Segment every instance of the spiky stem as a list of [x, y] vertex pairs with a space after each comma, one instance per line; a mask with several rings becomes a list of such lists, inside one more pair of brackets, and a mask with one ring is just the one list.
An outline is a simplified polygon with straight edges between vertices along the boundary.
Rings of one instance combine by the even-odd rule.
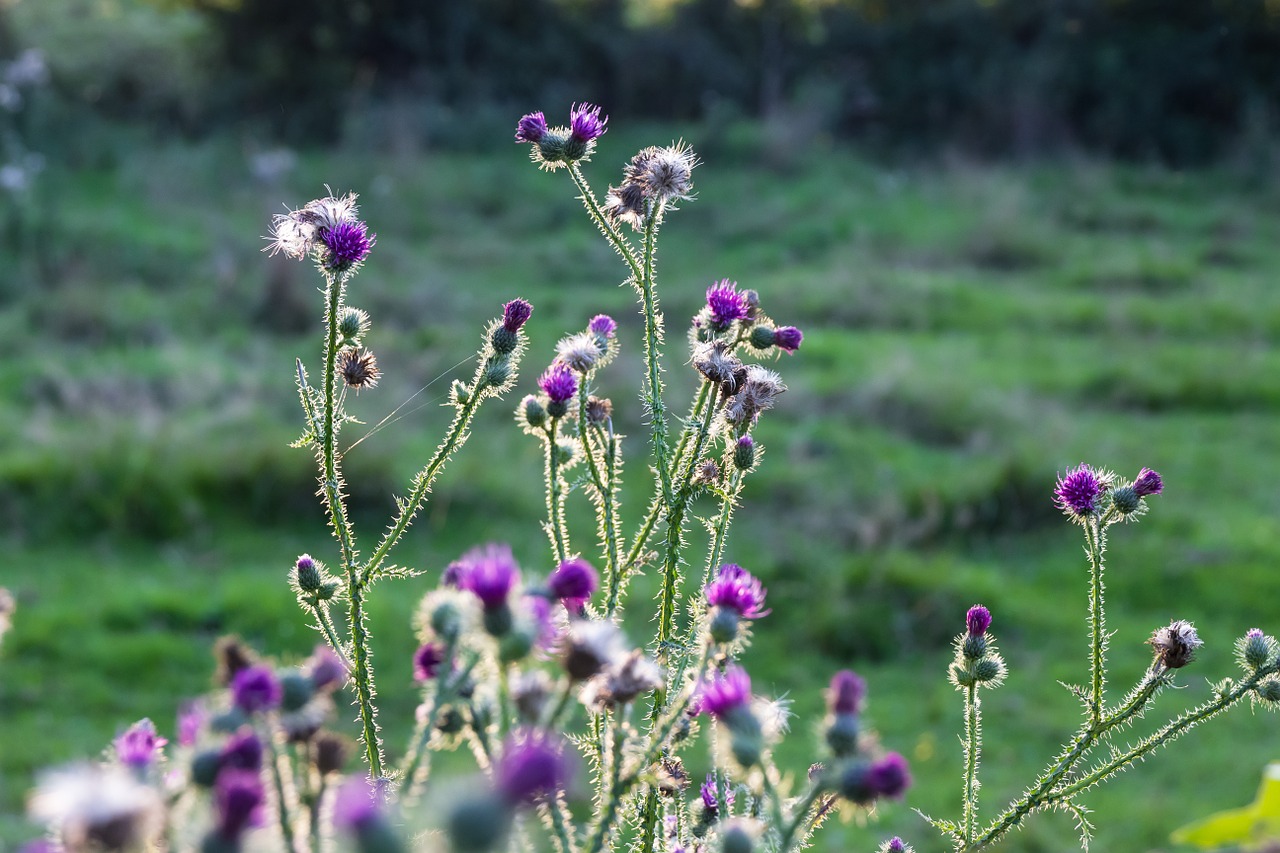
[[966, 736], [964, 754], [965, 764], [963, 798], [963, 826], [964, 842], [966, 846], [972, 843], [977, 817], [978, 774], [981, 744], [980, 700], [978, 696], [976, 683], [965, 686], [965, 732]]
[[545, 460], [546, 493], [548, 520], [547, 518], [548, 531], [557, 563], [563, 562], [567, 557], [568, 550], [567, 537], [563, 515], [563, 499], [559, 474], [558, 448], [556, 440], [559, 430], [560, 418], [553, 418], [545, 432], [546, 455]]

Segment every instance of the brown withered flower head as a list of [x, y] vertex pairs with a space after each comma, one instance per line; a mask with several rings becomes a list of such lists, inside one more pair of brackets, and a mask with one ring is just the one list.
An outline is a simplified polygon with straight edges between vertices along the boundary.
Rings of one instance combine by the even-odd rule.
[[369, 350], [363, 347], [348, 347], [340, 352], [338, 358], [338, 370], [346, 385], [358, 392], [363, 389], [376, 387], [380, 374], [375, 355]]
[[1148, 642], [1153, 648], [1160, 663], [1165, 667], [1171, 669], [1181, 668], [1194, 660], [1196, 649], [1203, 645], [1193, 625], [1185, 620], [1175, 620], [1167, 626], [1156, 630]]

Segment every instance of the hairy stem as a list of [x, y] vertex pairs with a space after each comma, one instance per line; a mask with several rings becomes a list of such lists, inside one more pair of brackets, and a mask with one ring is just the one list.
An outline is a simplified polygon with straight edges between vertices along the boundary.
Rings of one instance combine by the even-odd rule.
[[356, 567], [348, 568], [348, 594], [349, 600], [348, 621], [353, 640], [352, 644], [354, 669], [353, 673], [361, 722], [361, 739], [364, 744], [371, 777], [377, 779], [384, 775], [381, 747], [376, 720], [376, 707], [373, 701], [375, 693], [363, 596], [365, 590], [356, 575]]
[[978, 769], [980, 757], [981, 743], [980, 701], [977, 696], [977, 684], [968, 684], [965, 689], [965, 730], [966, 738], [964, 752], [965, 764], [963, 798], [963, 835], [966, 846], [972, 843], [977, 817]]
[[559, 474], [559, 466], [557, 440], [560, 418], [552, 420], [546, 431], [545, 440], [546, 447], [545, 466], [548, 531], [557, 563], [563, 562], [567, 557], [567, 536], [563, 516], [563, 499]]

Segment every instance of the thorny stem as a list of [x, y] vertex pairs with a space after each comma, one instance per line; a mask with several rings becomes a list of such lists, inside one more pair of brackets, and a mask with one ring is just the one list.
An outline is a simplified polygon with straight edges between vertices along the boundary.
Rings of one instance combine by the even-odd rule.
[[356, 567], [348, 567], [348, 594], [349, 602], [348, 621], [353, 640], [352, 647], [354, 658], [354, 679], [360, 711], [362, 730], [361, 736], [365, 746], [371, 777], [377, 779], [384, 775], [381, 748], [376, 720], [376, 707], [373, 702], [374, 691], [370, 661], [369, 638], [366, 627], [362, 585], [356, 576]]
[[612, 618], [618, 607], [620, 594], [632, 566], [631, 561], [621, 565], [619, 559], [618, 522], [617, 518], [618, 504], [616, 497], [620, 445], [611, 428], [606, 435], [602, 429], [600, 439], [607, 443], [605, 452], [606, 468], [606, 483], [608, 499], [603, 511], [609, 514], [612, 536], [608, 544], [611, 570], [609, 574], [609, 584], [606, 603], [606, 617]]
[[583, 452], [587, 459], [593, 486], [597, 495], [598, 504], [597, 508], [603, 535], [606, 561], [607, 615], [612, 616], [616, 606], [621, 583], [621, 569], [618, 563], [619, 547], [617, 528], [617, 501], [614, 489], [614, 476], [617, 450], [612, 433], [606, 434], [599, 430], [601, 453], [606, 464], [606, 471], [602, 474], [590, 441], [591, 433], [586, 417], [588, 398], [586, 378], [584, 373], [579, 389], [578, 429]]
[[563, 516], [563, 504], [558, 466], [558, 449], [556, 441], [560, 419], [555, 417], [547, 428], [545, 437], [546, 449], [545, 468], [546, 466], [548, 527], [557, 563], [563, 562], [567, 557], [567, 547]]
[[355, 562], [354, 536], [343, 499], [341, 475], [339, 471], [336, 450], [336, 365], [338, 353], [338, 324], [345, 279], [335, 274], [326, 274], [326, 337], [324, 383], [324, 407], [321, 440], [322, 447], [323, 493], [334, 534], [340, 546], [343, 567], [352, 567]]
[[977, 799], [978, 783], [977, 776], [981, 745], [980, 720], [980, 701], [977, 696], [977, 684], [968, 684], [965, 689], [965, 726], [966, 738], [964, 754], [965, 763], [963, 799], [963, 828], [965, 845], [972, 843], [977, 815]]
[[1102, 718], [1105, 681], [1105, 616], [1103, 606], [1104, 585], [1102, 577], [1104, 566], [1102, 553], [1105, 546], [1105, 531], [1093, 518], [1085, 522], [1085, 533], [1090, 566], [1090, 595], [1089, 602], [1090, 614], [1089, 621], [1091, 636], [1090, 666], [1091, 670], [1091, 690], [1089, 702], [1090, 721], [1096, 726]]
[[645, 344], [644, 351], [647, 371], [645, 395], [651, 419], [652, 444], [659, 481], [665, 502], [670, 509], [674, 498], [672, 491], [670, 449], [667, 445], [667, 428], [665, 407], [663, 402], [660, 357], [663, 338], [663, 321], [658, 305], [654, 272], [657, 226], [663, 212], [663, 202], [655, 203], [645, 221], [644, 272], [637, 282], [642, 301], [645, 318]]
[[576, 848], [573, 842], [571, 830], [565, 819], [565, 807], [557, 792], [544, 805], [549, 814], [553, 829], [559, 844], [559, 853], [576, 853]]

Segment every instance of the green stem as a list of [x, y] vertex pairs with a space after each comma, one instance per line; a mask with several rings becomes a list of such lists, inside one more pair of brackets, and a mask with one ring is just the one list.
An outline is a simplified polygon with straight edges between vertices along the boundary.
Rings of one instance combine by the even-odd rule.
[[586, 374], [582, 375], [579, 387], [578, 430], [583, 452], [588, 462], [592, 485], [596, 493], [598, 505], [597, 509], [606, 559], [605, 571], [609, 617], [615, 609], [621, 581], [619, 565], [619, 546], [617, 530], [617, 497], [615, 493], [613, 475], [617, 449], [612, 436], [601, 433], [601, 452], [607, 464], [606, 472], [603, 476], [590, 440], [592, 432], [588, 425], [586, 413], [588, 400]]
[[1096, 726], [1101, 719], [1104, 699], [1103, 694], [1105, 686], [1105, 650], [1106, 640], [1105, 629], [1103, 569], [1104, 565], [1102, 553], [1105, 546], [1105, 534], [1103, 528], [1091, 519], [1085, 522], [1085, 533], [1090, 566], [1089, 622], [1091, 637], [1090, 662], [1091, 678], [1091, 690], [1089, 704], [1090, 721]]
[[651, 421], [651, 441], [662, 494], [667, 506], [671, 508], [674, 498], [671, 483], [670, 449], [667, 445], [667, 427], [662, 385], [660, 360], [663, 337], [663, 320], [659, 310], [654, 276], [657, 224], [661, 217], [663, 205], [660, 201], [650, 212], [645, 222], [645, 240], [643, 273], [638, 282], [645, 319], [645, 342], [646, 382], [645, 395]]
[[557, 439], [560, 419], [555, 417], [547, 428], [545, 437], [546, 451], [545, 463], [547, 487], [546, 491], [549, 533], [557, 563], [563, 562], [567, 557], [566, 533], [563, 520], [563, 503], [560, 489]]
[[366, 628], [362, 585], [356, 576], [356, 569], [353, 565], [348, 570], [349, 607], [348, 621], [353, 640], [352, 644], [354, 669], [353, 673], [362, 726], [361, 737], [365, 745], [366, 756], [372, 778], [377, 779], [384, 775], [381, 748], [376, 720], [376, 707], [373, 703], [374, 690], [368, 632]]
[[326, 275], [326, 333], [324, 387], [324, 406], [321, 441], [321, 450], [323, 474], [323, 492], [326, 508], [334, 534], [340, 546], [342, 563], [345, 568], [354, 565], [355, 559], [354, 535], [347, 514], [342, 492], [342, 482], [336, 454], [336, 365], [338, 353], [338, 321], [345, 279], [336, 275]]
[[605, 454], [606, 466], [606, 487], [607, 503], [603, 509], [609, 516], [609, 526], [608, 558], [611, 568], [606, 603], [606, 618], [612, 618], [616, 612], [620, 602], [620, 598], [632, 566], [631, 562], [622, 563], [620, 559], [620, 543], [618, 534], [619, 522], [618, 516], [619, 508], [616, 495], [618, 486], [618, 466], [621, 449], [619, 439], [610, 431], [606, 434], [601, 430], [601, 442], [607, 442]]
[[978, 787], [977, 776], [981, 745], [980, 718], [980, 701], [977, 697], [977, 688], [975, 684], [970, 684], [965, 689], [965, 725], [966, 739], [964, 752], [965, 762], [963, 801], [963, 833], [966, 846], [971, 843], [974, 835], [977, 816], [977, 795]]
[[565, 819], [565, 807], [557, 792], [549, 801], [544, 804], [550, 815], [550, 819], [559, 845], [559, 853], [576, 853], [576, 848], [573, 842], [570, 826]]

